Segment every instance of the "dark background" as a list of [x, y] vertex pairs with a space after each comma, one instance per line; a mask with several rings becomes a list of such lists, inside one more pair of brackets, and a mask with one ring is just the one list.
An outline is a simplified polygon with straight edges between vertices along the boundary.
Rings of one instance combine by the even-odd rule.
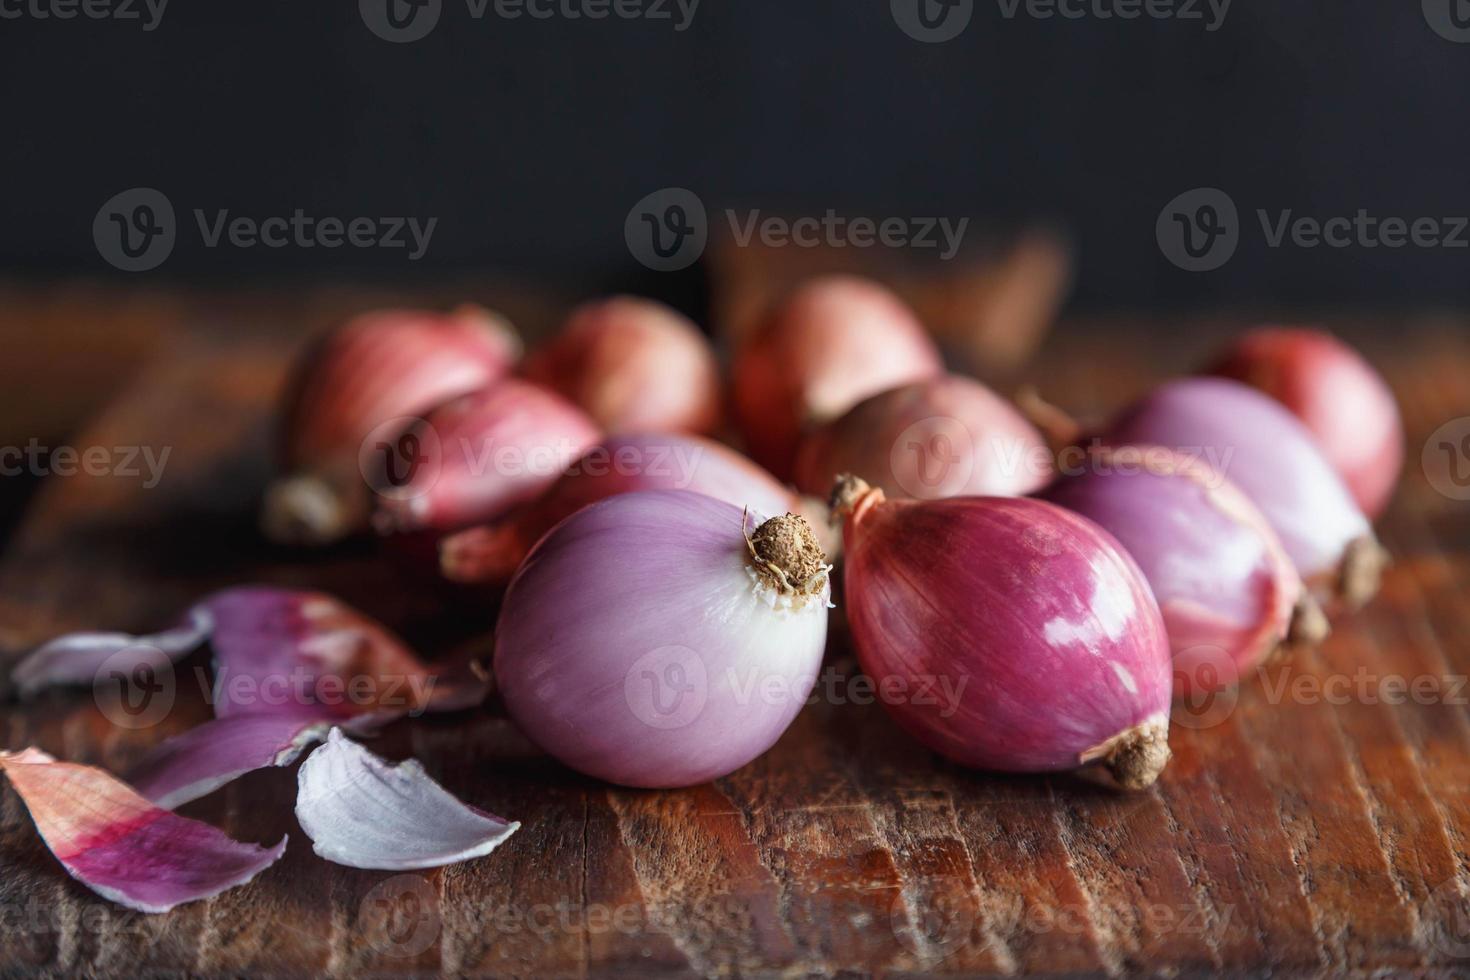
[[[942, 215], [1002, 226], [1042, 219], [1068, 229], [1078, 249], [1075, 308], [1414, 308], [1470, 305], [1470, 249], [1267, 248], [1254, 217], [1256, 207], [1324, 218], [1358, 211], [1409, 218], [1470, 214], [1469, 44], [1453, 44], [1432, 32], [1416, 0], [1236, 0], [1218, 32], [1197, 21], [1004, 18], [995, 0], [978, 0], [969, 29], [947, 44], [920, 44], [899, 30], [885, 0], [704, 0], [684, 34], [669, 21], [471, 18], [463, 0], [447, 0], [436, 30], [417, 43], [390, 44], [369, 33], [354, 1], [173, 0], [153, 33], [136, 21], [0, 19], [0, 83], [4, 89], [0, 261], [10, 278], [127, 277], [99, 259], [90, 228], [101, 202], [129, 186], [160, 188], [187, 222], [192, 207], [249, 215], [415, 215], [440, 217], [428, 256], [409, 264], [400, 250], [204, 249], [193, 233], [151, 277], [154, 282], [427, 278], [490, 268], [572, 287], [674, 292], [696, 271], [659, 275], [640, 268], [623, 243], [623, 219], [639, 197], [668, 185], [691, 187], [710, 205], [859, 215]], [[1184, 189], [1214, 185], [1237, 202], [1247, 231], [1232, 262], [1212, 273], [1184, 273], [1163, 259], [1153, 236], [1159, 208]]]

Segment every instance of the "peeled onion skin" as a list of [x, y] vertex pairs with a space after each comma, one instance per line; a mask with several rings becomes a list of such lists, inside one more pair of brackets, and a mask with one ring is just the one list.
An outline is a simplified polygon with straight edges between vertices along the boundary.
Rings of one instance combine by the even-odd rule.
[[283, 400], [280, 437], [281, 475], [267, 490], [260, 522], [268, 536], [281, 543], [316, 545], [331, 543], [366, 528], [372, 497], [359, 470], [359, 453], [365, 440], [380, 426], [395, 419], [420, 415], [441, 402], [492, 383], [507, 374], [520, 355], [520, 342], [507, 322], [489, 311], [466, 305], [447, 315], [423, 311], [387, 310], [359, 315], [319, 340], [295, 366]]
[[1081, 445], [1160, 445], [1203, 460], [1218, 469], [1250, 499], [1269, 522], [1311, 592], [1328, 613], [1360, 608], [1376, 594], [1388, 556], [1375, 538], [1370, 523], [1305, 427], [1279, 403], [1250, 387], [1228, 379], [1199, 377], [1175, 380], [1158, 387], [1090, 435], [1058, 409], [1033, 396], [1022, 405], [1063, 457], [1083, 458], [1086, 451]]
[[1157, 446], [1090, 447], [1084, 463], [1069, 470], [1039, 496], [1090, 519], [1114, 536], [1143, 570], [1158, 603], [1170, 641], [1176, 694], [1188, 695], [1197, 683], [1213, 682], [1228, 669], [1236, 679], [1295, 646], [1320, 642], [1327, 633], [1326, 621], [1264, 517], [1243, 493], [1205, 463]]
[[825, 506], [819, 501], [800, 498], [747, 458], [718, 442], [691, 435], [665, 434], [637, 434], [608, 437], [571, 466], [542, 496], [505, 516], [502, 520], [451, 535], [439, 545], [442, 574], [452, 582], [504, 587], [535, 543], [557, 523], [589, 504], [613, 495], [641, 490], [692, 490], [751, 510], [755, 515], [772, 516], [790, 511], [809, 517], [821, 541], [827, 523]]
[[1114, 539], [1090, 521], [1051, 504], [1028, 498], [949, 498], [935, 501], [891, 500], [856, 477], [843, 476], [833, 491], [833, 510], [844, 517], [846, 606], [860, 664], [880, 692], [892, 683], [902, 690], [956, 691], [947, 706], [941, 698], [884, 698], [885, 707], [900, 725], [934, 751], [966, 766], [1016, 772], [1057, 772], [1100, 761], [1127, 789], [1149, 786], [1166, 765], [1171, 683], [1170, 652], [1163, 621], [1143, 575]]
[[[585, 414], [553, 392], [519, 379], [506, 379], [498, 384], [451, 401], [432, 411], [408, 433], [415, 454], [411, 475], [401, 487], [381, 479], [375, 482], [378, 493], [372, 523], [380, 534], [444, 533], [501, 518], [515, 507], [536, 498], [556, 481], [565, 468], [599, 440], [601, 433]], [[394, 459], [395, 468], [408, 467], [408, 462]]]
[[574, 310], [560, 334], [528, 356], [522, 370], [526, 377], [556, 391], [586, 411], [604, 430], [611, 433], [664, 432], [712, 433], [721, 423], [721, 392], [719, 368], [709, 343], [692, 322], [663, 304], [638, 298], [621, 296], [586, 304]]
[[825, 494], [841, 473], [864, 473], [890, 497], [1005, 496], [1029, 494], [1047, 484], [1054, 473], [1045, 438], [1011, 403], [973, 379], [947, 374], [893, 388], [868, 397], [839, 417], [810, 432], [802, 441], [796, 464], [796, 486], [806, 494]]
[[493, 669], [498, 690], [511, 717], [531, 741], [572, 769], [620, 785], [660, 789], [694, 785], [732, 773], [770, 748], [795, 718], [815, 684], [825, 646], [829, 589], [825, 559], [801, 518], [773, 517], [750, 534], [742, 508], [689, 491], [643, 491], [613, 496], [578, 511], [539, 542], [510, 583], [497, 626]]
[[830, 277], [811, 281], [778, 305], [741, 347], [732, 366], [733, 407], [748, 453], [780, 479], [789, 479], [802, 432], [842, 414], [864, 398], [893, 387], [943, 373], [941, 355], [913, 312], [889, 291], [873, 282], [851, 277]]
[[1245, 334], [1232, 343], [1208, 373], [1244, 382], [1279, 401], [1308, 428], [1367, 516], [1377, 518], [1388, 505], [1404, 462], [1404, 429], [1396, 401], [1387, 383], [1357, 351], [1327, 332], [1304, 328], [1260, 327]]

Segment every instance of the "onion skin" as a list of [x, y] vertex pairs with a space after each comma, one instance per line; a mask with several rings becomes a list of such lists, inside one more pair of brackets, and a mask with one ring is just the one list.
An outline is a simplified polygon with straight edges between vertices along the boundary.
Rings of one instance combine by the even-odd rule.
[[1329, 610], [1342, 606], [1358, 608], [1376, 593], [1386, 556], [1373, 535], [1369, 522], [1304, 426], [1276, 401], [1245, 385], [1226, 379], [1202, 377], [1177, 380], [1155, 389], [1109, 425], [1100, 436], [1105, 444], [1153, 444], [1175, 449], [1186, 455], [1205, 459], [1247, 495], [1268, 520], [1307, 585]]
[[733, 406], [750, 455], [779, 478], [789, 478], [802, 432], [839, 416], [861, 400], [886, 389], [943, 373], [941, 355], [913, 312], [889, 291], [874, 283], [852, 277], [829, 277], [808, 283], [775, 308], [741, 348], [733, 366]]
[[1305, 425], [1347, 485], [1358, 505], [1370, 519], [1380, 516], [1390, 500], [1404, 462], [1404, 430], [1397, 403], [1387, 383], [1357, 351], [1327, 332], [1305, 328], [1263, 327], [1248, 332], [1233, 343], [1208, 373], [1245, 382], [1280, 402]]
[[949, 498], [935, 501], [889, 500], [860, 480], [844, 476], [834, 494], [834, 509], [844, 515], [846, 605], [860, 664], [881, 692], [886, 684], [901, 684], [908, 691], [930, 690], [930, 697], [882, 698], [895, 720], [929, 748], [965, 766], [1016, 772], [1066, 771], [1097, 760], [1106, 764], [1120, 784], [1133, 789], [1152, 784], [1166, 763], [1171, 681], [1169, 646], [1162, 617], [1140, 569], [1109, 534], [1088, 520], [1049, 503], [1027, 498]]
[[[554, 483], [565, 468], [602, 437], [594, 423], [579, 409], [542, 387], [517, 379], [507, 379], [491, 387], [457, 398], [433, 410], [404, 436], [417, 454], [410, 477], [399, 486], [391, 478], [374, 480], [379, 494], [373, 525], [382, 534], [431, 531], [440, 534], [499, 519], [515, 507], [534, 499]], [[408, 464], [395, 458], [394, 467]]]
[[1160, 607], [1172, 650], [1176, 694], [1189, 695], [1194, 687], [1229, 671], [1226, 682], [1236, 680], [1294, 642], [1318, 642], [1325, 633], [1325, 622], [1267, 520], [1241, 491], [1208, 465], [1158, 446], [1092, 447], [1083, 466], [1060, 477], [1039, 496], [1091, 520], [1114, 536], [1141, 568]]
[[509, 373], [520, 353], [520, 342], [506, 321], [483, 309], [464, 307], [448, 315], [422, 311], [386, 310], [358, 315], [324, 337], [296, 365], [283, 402], [279, 450], [282, 475], [268, 489], [261, 523], [269, 537], [285, 544], [327, 544], [366, 528], [371, 496], [359, 471], [359, 451], [374, 430], [395, 419], [417, 416], [444, 401], [492, 383]]
[[811, 432], [803, 441], [796, 461], [796, 486], [807, 494], [825, 494], [841, 473], [861, 473], [891, 498], [938, 499], [951, 496], [1022, 496], [1045, 486], [1054, 474], [1046, 439], [1010, 402], [974, 380], [956, 375], [944, 375], [886, 390], [866, 398], [841, 416]]
[[825, 507], [817, 501], [799, 498], [749, 459], [719, 443], [693, 435], [638, 434], [608, 437], [573, 464], [541, 497], [516, 509], [501, 521], [455, 533], [440, 544], [441, 569], [447, 579], [460, 583], [504, 587], [536, 542], [558, 523], [586, 505], [619, 494], [644, 490], [690, 490], [749, 509], [760, 518], [790, 512], [809, 515], [819, 536], [826, 521]]
[[653, 301], [623, 296], [586, 304], [574, 310], [558, 337], [529, 355], [523, 369], [526, 377], [558, 392], [584, 410], [608, 433], [671, 432], [712, 433], [721, 423], [720, 371], [710, 344], [693, 323], [667, 306]]
[[573, 769], [621, 785], [657, 788], [695, 785], [728, 774], [768, 750], [794, 719], [815, 683], [826, 641], [828, 587], [825, 570], [808, 580], [809, 594], [780, 596], [755, 569], [740, 507], [688, 491], [645, 491], [611, 497], [577, 512], [541, 540], [517, 573], [507, 593], [497, 627], [493, 669], [498, 689], [513, 720], [536, 745]]

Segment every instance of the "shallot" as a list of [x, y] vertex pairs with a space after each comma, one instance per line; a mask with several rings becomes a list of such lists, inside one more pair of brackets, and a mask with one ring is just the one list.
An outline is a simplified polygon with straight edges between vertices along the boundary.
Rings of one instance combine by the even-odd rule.
[[1347, 485], [1357, 503], [1370, 519], [1379, 516], [1388, 504], [1404, 461], [1404, 433], [1398, 407], [1388, 384], [1358, 352], [1331, 334], [1319, 330], [1281, 327], [1261, 327], [1247, 333], [1231, 344], [1209, 373], [1247, 383], [1279, 401], [1305, 425]]
[[802, 442], [795, 469], [796, 486], [807, 494], [825, 494], [840, 473], [862, 473], [889, 496], [927, 499], [971, 495], [1025, 495], [1045, 485], [1052, 475], [1051, 457], [1044, 436], [1009, 402], [976, 381], [958, 375], [943, 375], [890, 389], [868, 397], [840, 416], [810, 433]]
[[1360, 607], [1376, 593], [1387, 556], [1377, 542], [1368, 521], [1337, 474], [1302, 424], [1276, 401], [1247, 386], [1220, 378], [1187, 378], [1165, 384], [1140, 400], [1103, 429], [1100, 438], [1105, 444], [1158, 444], [1207, 461], [1250, 497], [1274, 529], [1301, 576], [1326, 607]]
[[884, 287], [862, 279], [833, 276], [808, 283], [776, 308], [741, 348], [733, 366], [733, 404], [749, 454], [778, 477], [789, 477], [802, 432], [839, 416], [862, 399], [886, 389], [943, 373], [941, 355], [913, 312]]
[[525, 376], [561, 394], [586, 411], [605, 431], [616, 433], [648, 431], [710, 433], [720, 424], [721, 402], [719, 371], [711, 345], [692, 322], [661, 303], [630, 297], [617, 297], [584, 305], [573, 312], [559, 335], [527, 357], [523, 369]]
[[509, 714], [535, 744], [573, 769], [618, 784], [651, 788], [689, 786], [728, 774], [766, 751], [793, 721], [816, 681], [826, 638], [830, 566], [803, 518], [775, 515], [752, 530], [743, 508], [701, 494], [677, 491], [639, 491], [612, 497], [582, 509], [552, 530], [529, 555], [509, 586], [496, 631], [494, 676]]
[[427, 532], [444, 533], [503, 518], [513, 507], [534, 499], [558, 479], [565, 469], [601, 438], [596, 425], [582, 411], [549, 390], [520, 379], [508, 379], [493, 386], [442, 404], [384, 449], [373, 471], [372, 483], [378, 495], [372, 524], [381, 533]]
[[440, 544], [441, 569], [450, 581], [504, 586], [531, 548], [553, 526], [582, 507], [606, 497], [639, 490], [670, 489], [691, 490], [748, 508], [757, 515], [772, 516], [790, 511], [811, 516], [820, 528], [825, 527], [825, 509], [819, 501], [797, 496], [753, 462], [724, 445], [697, 436], [636, 434], [609, 437], [571, 465], [546, 493], [497, 522], [451, 535]]
[[1125, 788], [1141, 788], [1154, 782], [1168, 761], [1167, 735], [1171, 684], [1169, 645], [1162, 617], [1140, 569], [1111, 536], [1090, 521], [1051, 504], [1028, 498], [957, 497], [931, 501], [892, 500], [854, 476], [844, 475], [833, 490], [833, 511], [844, 517], [846, 609], [860, 663], [895, 721], [931, 749], [963, 765], [1022, 773], [1065, 770], [1100, 761]]
[[1207, 464], [1159, 446], [1093, 447], [1040, 496], [1092, 520], [1115, 537], [1144, 571], [1161, 611], [1172, 649], [1176, 692], [1187, 694], [1197, 685], [1223, 680], [1228, 684], [1289, 644], [1318, 642], [1326, 634], [1326, 621], [1265, 519], [1247, 497]]
[[262, 517], [263, 529], [277, 541], [301, 544], [327, 544], [365, 527], [372, 499], [358, 465], [365, 443], [375, 436], [390, 441], [413, 418], [443, 401], [487, 385], [506, 375], [520, 354], [519, 340], [506, 322], [488, 311], [466, 306], [449, 315], [407, 310], [378, 311], [354, 318], [319, 341], [297, 365], [286, 391], [281, 421], [280, 450], [282, 474], [267, 490]]

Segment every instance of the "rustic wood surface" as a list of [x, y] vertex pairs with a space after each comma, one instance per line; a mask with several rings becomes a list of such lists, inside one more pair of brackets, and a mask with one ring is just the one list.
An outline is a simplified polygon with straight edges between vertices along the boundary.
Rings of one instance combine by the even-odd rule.
[[[318, 860], [292, 817], [293, 772], [257, 772], [183, 810], [247, 841], [292, 840], [284, 858], [249, 885], [161, 916], [141, 916], [105, 902], [63, 874], [8, 784], [0, 792], [0, 975], [419, 975], [580, 976], [1097, 973], [1336, 975], [1404, 972], [1448, 976], [1470, 967], [1470, 730], [1463, 679], [1470, 665], [1470, 505], [1434, 488], [1421, 463], [1421, 448], [1441, 424], [1470, 416], [1470, 332], [1464, 319], [1331, 321], [1383, 366], [1403, 404], [1411, 447], [1401, 490], [1382, 532], [1397, 561], [1378, 600], [1320, 649], [1243, 686], [1234, 700], [1176, 708], [1173, 762], [1156, 788], [1127, 796], [1088, 776], [1002, 777], [953, 768], [907, 740], [875, 705], [819, 697], [766, 757], [713, 784], [675, 793], [606, 787], [548, 762], [496, 709], [395, 725], [373, 747], [392, 757], [414, 756], [461, 798], [524, 824], [493, 856], [441, 870], [401, 874], [350, 870]], [[311, 557], [270, 548], [255, 534], [253, 510], [267, 473], [268, 412], [294, 338], [345, 304], [211, 304], [200, 298], [158, 306], [150, 353], [90, 420], [39, 434], [53, 445], [170, 448], [165, 477], [151, 489], [126, 476], [47, 476], [38, 482], [0, 560], [0, 645], [7, 663], [51, 634], [84, 626], [144, 630], [165, 624], [195, 597], [224, 584], [264, 581], [325, 588], [382, 617], [434, 654], [485, 629], [493, 610], [455, 603], [406, 579], [368, 545]], [[1145, 323], [1067, 322], [1028, 376], [1070, 409], [1099, 413], [1193, 362], [1240, 318]], [[5, 742], [123, 771], [155, 743], [208, 717], [191, 669], [180, 671], [173, 708], [157, 726], [131, 731], [110, 724], [86, 690], [0, 703]], [[6, 370], [40, 384], [84, 383], [100, 371], [16, 356]], [[1394, 674], [1436, 692], [1401, 704], [1381, 695]], [[8, 351], [33, 321], [0, 314]], [[840, 639], [827, 657], [836, 677], [854, 670]], [[35, 404], [23, 388], [9, 386], [4, 406]], [[1455, 494], [1454, 474], [1435, 469], [1434, 483]]]

